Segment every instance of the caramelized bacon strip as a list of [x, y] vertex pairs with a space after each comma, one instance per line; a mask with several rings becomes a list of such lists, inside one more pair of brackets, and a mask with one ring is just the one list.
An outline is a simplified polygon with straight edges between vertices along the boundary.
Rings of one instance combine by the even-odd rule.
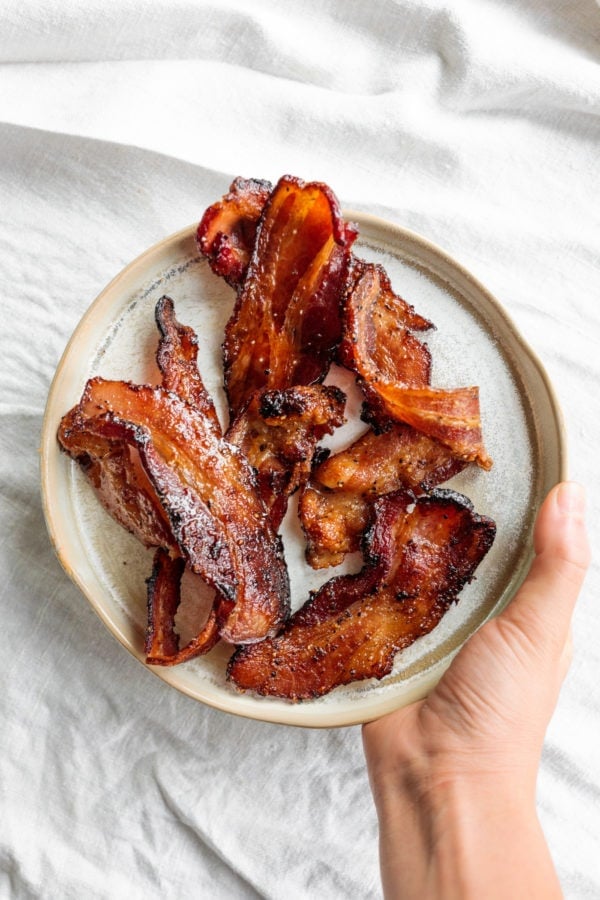
[[171, 298], [164, 296], [157, 302], [155, 310], [155, 320], [161, 335], [156, 355], [157, 364], [162, 375], [162, 387], [176, 394], [192, 406], [209, 422], [213, 425], [217, 434], [221, 435], [221, 428], [212, 399], [206, 390], [198, 369], [197, 359], [198, 353], [198, 339], [193, 329], [178, 322], [175, 315], [174, 303]]
[[288, 615], [289, 585], [280, 541], [271, 529], [265, 508], [256, 493], [251, 467], [239, 451], [215, 435], [213, 426], [181, 399], [163, 389], [95, 378], [88, 381], [79, 408], [86, 428], [94, 435], [126, 442], [138, 450], [142, 464], [168, 517], [174, 535], [192, 570], [234, 605], [221, 628], [221, 637], [232, 643], [247, 643], [276, 632]]
[[338, 353], [343, 364], [358, 374], [367, 404], [365, 419], [379, 428], [390, 419], [407, 423], [445, 445], [460, 459], [488, 469], [493, 463], [483, 447], [478, 389], [473, 387], [448, 390], [429, 387], [431, 358], [428, 348], [407, 330], [416, 326], [411, 312], [392, 305], [389, 292], [378, 266], [361, 266], [346, 298], [344, 336]]
[[196, 241], [200, 253], [208, 258], [212, 270], [227, 281], [233, 288], [239, 288], [244, 279], [254, 245], [257, 225], [263, 209], [272, 189], [270, 182], [256, 179], [246, 179], [239, 177], [232, 182], [228, 193], [218, 202], [209, 207], [205, 212], [197, 228]]
[[293, 387], [280, 391], [259, 391], [254, 395], [227, 432], [226, 439], [241, 450], [256, 471], [259, 492], [269, 512], [273, 529], [277, 530], [286, 512], [289, 496], [307, 481], [318, 441], [343, 423], [345, 396], [338, 388], [319, 385]]
[[366, 553], [368, 562], [363, 572], [353, 576], [341, 576], [328, 583], [294, 616], [279, 636], [237, 651], [230, 660], [227, 676], [240, 688], [262, 694], [297, 700], [321, 696], [337, 686], [368, 678], [381, 678], [392, 670], [394, 655], [434, 628], [468, 581], [494, 541], [495, 527], [491, 520], [475, 514], [468, 499], [449, 491], [438, 490], [410, 505], [410, 497], [401, 491], [376, 501], [376, 516], [367, 538]]
[[404, 421], [448, 446], [457, 457], [467, 462], [474, 462], [487, 471], [493, 463], [483, 444], [478, 387], [471, 387], [448, 390], [432, 388], [407, 388], [376, 380], [370, 384], [382, 403], [387, 414], [394, 419]]
[[359, 375], [367, 385], [376, 378], [380, 380], [400, 383], [407, 386], [421, 386], [430, 382], [431, 356], [428, 347], [411, 334], [411, 330], [423, 330], [433, 327], [429, 321], [420, 316], [400, 297], [393, 292], [387, 275], [381, 266], [357, 261], [353, 269], [353, 279], [345, 301], [344, 314], [344, 332], [339, 354], [342, 364]]
[[314, 468], [309, 483], [300, 495], [299, 514], [307, 542], [306, 559], [314, 569], [339, 565], [347, 553], [359, 550], [362, 535], [369, 522], [374, 501], [379, 497], [405, 487], [417, 493], [430, 490], [460, 472], [466, 464], [440, 443], [407, 425], [394, 423], [387, 431], [377, 433], [370, 429], [345, 450], [329, 457]]
[[365, 313], [373, 318], [379, 318], [381, 323], [380, 330], [383, 334], [386, 330], [396, 331], [399, 323], [412, 331], [422, 332], [434, 329], [434, 324], [428, 319], [416, 312], [415, 308], [393, 290], [389, 276], [382, 265], [369, 262], [354, 256], [349, 277], [349, 290], [354, 306], [365, 304]]
[[148, 581], [148, 623], [145, 646], [146, 662], [151, 665], [172, 666], [206, 653], [217, 643], [219, 636], [217, 617], [213, 607], [205, 624], [193, 640], [180, 649], [178, 636], [174, 627], [175, 617], [181, 601], [181, 581], [185, 567], [185, 560], [181, 557], [173, 558], [162, 549], [158, 549], [155, 554], [152, 573]]
[[109, 439], [90, 433], [81, 416], [79, 407], [75, 407], [63, 417], [59, 426], [58, 439], [62, 449], [78, 462], [92, 485], [101, 504], [118, 523], [137, 538], [145, 547], [161, 547], [175, 551], [177, 545], [170, 528], [170, 523], [161, 506], [154, 488], [141, 464], [137, 450], [122, 441]]
[[280, 390], [298, 384], [317, 381], [324, 377], [341, 334], [340, 301], [344, 288], [355, 230], [344, 223], [337, 201], [330, 189], [319, 183], [305, 183], [291, 176], [284, 176], [271, 194], [262, 214], [248, 271], [232, 317], [227, 324], [223, 348], [226, 387], [233, 419], [237, 415], [255, 391], [263, 388]]

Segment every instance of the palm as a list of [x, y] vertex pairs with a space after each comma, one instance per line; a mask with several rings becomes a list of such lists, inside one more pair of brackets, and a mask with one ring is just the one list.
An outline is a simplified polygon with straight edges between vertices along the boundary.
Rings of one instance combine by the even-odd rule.
[[550, 712], [554, 705], [562, 676], [559, 666], [549, 678], [536, 677], [530, 656], [531, 646], [520, 630], [502, 617], [488, 622], [464, 646], [428, 698], [403, 709], [368, 727], [380, 730], [379, 739], [390, 743], [394, 752], [400, 751], [405, 759], [421, 756], [450, 761], [454, 771], [447, 774], [460, 774], [461, 769], [477, 774], [492, 771], [496, 774], [522, 765], [522, 756], [533, 766], [540, 754], [532, 755], [533, 747], [540, 751]]

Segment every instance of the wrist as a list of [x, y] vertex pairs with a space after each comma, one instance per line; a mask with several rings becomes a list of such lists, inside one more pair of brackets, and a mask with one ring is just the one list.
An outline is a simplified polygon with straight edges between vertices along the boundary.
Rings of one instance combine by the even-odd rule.
[[380, 843], [383, 881], [387, 897], [461, 899], [518, 896], [549, 899], [562, 896], [535, 809], [534, 788], [524, 780], [478, 773], [458, 774], [445, 771], [426, 771], [425, 765], [411, 765], [373, 785], [380, 822]]

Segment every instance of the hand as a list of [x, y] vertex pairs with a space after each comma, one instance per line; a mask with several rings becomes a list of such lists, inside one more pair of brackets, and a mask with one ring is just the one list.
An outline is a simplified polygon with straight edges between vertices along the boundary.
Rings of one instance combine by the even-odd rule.
[[483, 626], [463, 647], [428, 698], [364, 726], [363, 739], [370, 780], [379, 818], [382, 879], [386, 896], [407, 898], [540, 897], [562, 896], [535, 812], [535, 785], [544, 736], [571, 658], [571, 617], [590, 557], [583, 518], [584, 494], [579, 484], [563, 483], [551, 490], [538, 515], [534, 535], [535, 557], [526, 580], [506, 610]]

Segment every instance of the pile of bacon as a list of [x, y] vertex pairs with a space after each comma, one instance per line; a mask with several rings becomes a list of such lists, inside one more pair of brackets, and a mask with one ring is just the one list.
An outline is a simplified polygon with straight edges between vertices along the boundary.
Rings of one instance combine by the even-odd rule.
[[[431, 356], [428, 347], [415, 335], [433, 327], [393, 291], [383, 267], [360, 260], [351, 250], [358, 230], [343, 220], [337, 201], [329, 187], [284, 175], [275, 187], [264, 181], [236, 179], [225, 196], [206, 211], [198, 227], [197, 245], [215, 273], [231, 286], [237, 295], [223, 343], [224, 380], [229, 406], [229, 425], [224, 434], [197, 367], [198, 344], [193, 330], [177, 321], [172, 300], [163, 296], [155, 309], [160, 335], [156, 360], [163, 379], [158, 387], [92, 377], [79, 403], [63, 417], [58, 436], [62, 448], [80, 464], [108, 512], [146, 546], [156, 550], [148, 589], [147, 663], [172, 666], [209, 651], [219, 639], [236, 646], [226, 676], [239, 688], [295, 700], [320, 696], [337, 686], [390, 673], [396, 653], [433, 629], [473, 574], [495, 538], [494, 522], [475, 513], [467, 497], [436, 487], [472, 462], [489, 469], [491, 462], [483, 447], [477, 387], [444, 390], [430, 385]], [[348, 553], [362, 549], [365, 567], [357, 574], [333, 577], [290, 617], [289, 581], [278, 530], [294, 491], [299, 491], [299, 515], [307, 542], [306, 559], [315, 568], [338, 565]], [[336, 387], [322, 384], [333, 362], [354, 372], [364, 396], [363, 419], [370, 427], [348, 448], [330, 457], [318, 444], [344, 422], [345, 395]], [[181, 647], [176, 620], [185, 569], [215, 589], [209, 617], [192, 640]]]

